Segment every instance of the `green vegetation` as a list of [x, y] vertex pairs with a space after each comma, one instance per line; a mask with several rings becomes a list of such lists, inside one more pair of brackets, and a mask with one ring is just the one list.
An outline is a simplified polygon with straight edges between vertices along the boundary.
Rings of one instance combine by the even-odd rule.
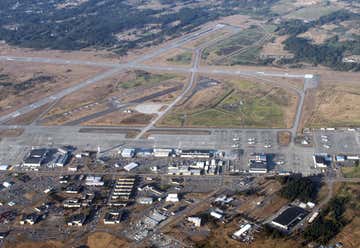
[[299, 19], [312, 20], [317, 19], [323, 16], [328, 15], [338, 10], [338, 8], [334, 6], [318, 5], [316, 6], [311, 6], [303, 8], [298, 9], [300, 10], [295, 11], [288, 15], [287, 16], [288, 18]]
[[315, 21], [309, 22], [304, 22], [301, 20], [291, 20], [283, 22], [278, 28], [277, 32], [281, 35], [291, 35], [284, 43], [285, 49], [296, 55], [291, 59], [284, 59], [279, 63], [286, 64], [295, 64], [301, 62], [310, 63], [314, 65], [324, 65], [337, 70], [345, 70], [343, 71], [353, 70], [357, 71], [360, 70], [360, 65], [355, 63], [344, 63], [343, 59], [345, 55], [354, 54], [360, 54], [360, 36], [353, 36], [353, 40], [340, 41], [338, 35], [327, 40], [322, 44], [312, 44], [310, 40], [298, 37], [296, 36], [307, 31], [311, 28], [330, 23], [339, 23], [346, 20], [360, 20], [360, 15], [352, 13], [346, 10], [340, 10], [322, 17]]
[[354, 167], [342, 167], [341, 169], [342, 173], [345, 178], [360, 178], [360, 166], [358, 160], [356, 164]]
[[[203, 53], [202, 58], [208, 61], [209, 64], [228, 64], [232, 65], [241, 64], [258, 64], [259, 60], [258, 57], [262, 43], [262, 41], [265, 35], [264, 30], [256, 26], [251, 26], [251, 27], [240, 32], [223, 41], [219, 42], [213, 46], [205, 49]], [[270, 30], [275, 28], [271, 26], [268, 26], [269, 31]]]
[[[279, 88], [262, 87], [262, 85], [245, 81], [235, 81], [226, 84], [220, 93], [210, 101], [202, 102], [198, 102], [195, 106], [191, 106], [190, 102], [176, 108], [164, 118], [161, 125], [172, 126], [185, 126], [208, 127], [284, 127], [284, 108], [291, 106], [289, 93]], [[198, 99], [207, 94], [205, 91], [201, 90], [191, 97], [189, 101], [192, 99]]]
[[0, 74], [0, 89], [1, 87], [0, 96], [0, 100], [2, 100], [6, 98], [10, 95], [18, 95], [22, 93], [27, 90], [37, 87], [42, 84], [55, 82], [55, 78], [54, 76], [46, 75], [35, 75], [31, 78], [20, 82], [15, 82], [15, 80], [10, 78], [10, 76], [6, 74]]
[[[184, 33], [191, 31], [203, 24], [223, 16], [231, 15], [243, 12], [249, 14], [261, 14], [268, 13], [269, 6], [278, 0], [223, 0], [215, 2], [201, 3], [180, 0], [174, 1], [161, 0], [162, 8], [153, 9], [144, 7], [146, 1], [102, 0], [91, 0], [69, 7], [63, 7], [64, 0], [37, 0], [35, 4], [33, 0], [24, 0], [16, 3], [12, 0], [1, 0], [0, 8], [3, 12], [0, 24], [0, 37], [8, 43], [14, 45], [39, 49], [45, 48], [67, 50], [76, 50], [90, 47], [101, 48], [107, 48], [119, 54], [124, 54], [130, 49], [158, 44], [166, 39], [179, 36]], [[128, 40], [117, 37], [116, 34], [128, 34], [135, 35], [135, 39]]]
[[173, 57], [167, 59], [168, 62], [171, 62], [177, 64], [186, 64], [186, 65], [191, 63], [193, 54], [191, 54], [193, 53], [188, 51], [177, 55]]
[[169, 74], [153, 74], [145, 71], [137, 70], [135, 72], [135, 78], [131, 80], [124, 82], [120, 82], [118, 83], [118, 87], [120, 87], [124, 89], [127, 89], [141, 86], [146, 85], [151, 85], [165, 81], [171, 79], [175, 77], [175, 75]]
[[319, 188], [319, 184], [307, 177], [295, 176], [290, 176], [288, 177], [284, 177], [280, 178], [282, 184], [284, 184], [283, 188], [281, 189], [280, 194], [283, 197], [292, 201], [296, 199], [300, 199], [302, 201], [313, 201], [316, 197]]
[[318, 242], [322, 244], [327, 244], [347, 223], [343, 215], [346, 209], [346, 203], [348, 202], [348, 198], [337, 196], [330, 201], [327, 207], [313, 223], [304, 230], [303, 237], [308, 241], [314, 241]]

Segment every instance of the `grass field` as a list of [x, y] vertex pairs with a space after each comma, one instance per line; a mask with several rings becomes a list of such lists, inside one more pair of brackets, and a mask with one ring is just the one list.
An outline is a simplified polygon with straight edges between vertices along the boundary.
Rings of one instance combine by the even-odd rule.
[[180, 54], [178, 54], [173, 57], [167, 59], [168, 62], [175, 64], [187, 65], [191, 63], [193, 54], [189, 51], [187, 51]]
[[299, 9], [287, 15], [286, 17], [290, 19], [297, 19], [310, 20], [314, 20], [326, 15], [330, 14], [335, 11], [339, 9], [338, 8], [334, 6], [327, 6], [324, 4], [320, 4], [318, 5], [313, 5]]
[[118, 87], [125, 89], [127, 89], [141, 86], [146, 85], [148, 86], [151, 85], [174, 78], [175, 76], [176, 75], [166, 74], [155, 74], [144, 71], [137, 70], [133, 73], [135, 73], [135, 77], [134, 78], [127, 81], [118, 80]]
[[171, 111], [161, 122], [159, 126], [192, 127], [254, 127], [258, 128], [263, 127], [287, 127], [292, 125], [292, 112], [286, 109], [293, 109], [296, 105], [296, 97], [286, 90], [259, 83], [243, 80], [233, 79], [208, 88], [198, 90], [183, 103]]
[[[42, 124], [49, 125], [57, 125], [67, 123], [98, 112], [106, 110], [112, 106], [131, 102], [176, 86], [181, 88], [176, 91], [151, 100], [161, 103], [173, 99], [180, 91], [185, 78], [181, 75], [169, 74], [151, 73], [143, 71], [127, 71], [129, 72], [119, 74], [103, 81], [91, 85], [74, 93], [68, 95], [55, 104], [41, 120]], [[119, 123], [122, 125], [129, 123], [133, 123], [133, 117], [121, 111], [119, 111], [97, 118], [100, 123], [106, 123], [110, 125]], [[92, 120], [90, 122], [96, 125]], [[138, 116], [134, 116], [139, 120]], [[131, 118], [128, 122], [127, 118]], [[142, 122], [137, 124], [144, 124]]]
[[360, 178], [360, 166], [358, 165], [359, 166], [349, 167], [342, 167], [341, 169], [342, 173], [345, 178]]
[[[264, 30], [257, 26], [251, 26], [248, 28], [243, 30], [236, 34], [205, 49], [202, 55], [202, 59], [208, 64], [215, 65], [221, 65], [244, 64], [252, 64], [256, 63], [260, 50], [262, 44], [256, 45], [256, 43], [262, 40], [265, 35]], [[268, 28], [270, 31], [274, 28], [269, 26]]]
[[333, 84], [328, 84], [322, 83], [316, 92], [315, 101], [315, 107], [306, 125], [310, 127], [324, 127], [322, 126], [333, 127], [356, 126], [360, 125], [360, 86], [354, 83], [350, 84], [341, 83]]

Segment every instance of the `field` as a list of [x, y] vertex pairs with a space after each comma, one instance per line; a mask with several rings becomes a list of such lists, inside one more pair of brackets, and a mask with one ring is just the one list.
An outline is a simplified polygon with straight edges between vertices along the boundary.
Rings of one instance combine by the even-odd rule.
[[266, 84], [246, 79], [218, 79], [201, 77], [195, 88], [189, 96], [181, 103], [177, 106], [161, 121], [160, 126], [191, 127], [291, 127], [297, 102], [297, 96], [286, 90]]
[[115, 248], [126, 247], [130, 244], [127, 241], [116, 237], [110, 234], [101, 232], [97, 232], [90, 235], [87, 239], [87, 246], [90, 248]]
[[287, 56], [291, 55], [288, 51], [284, 50], [284, 46], [282, 43], [289, 37], [285, 36], [277, 36], [279, 37], [275, 37], [275, 39], [271, 42], [266, 43], [262, 48], [261, 53], [262, 56]]
[[46, 96], [53, 94], [63, 89], [79, 83], [104, 70], [105, 69], [82, 66], [75, 67], [67, 65], [53, 65], [33, 63], [10, 62], [0, 62], [0, 114], [6, 114], [31, 103]]
[[337, 7], [333, 5], [327, 6], [324, 4], [320, 4], [318, 5], [313, 5], [301, 8], [287, 15], [286, 18], [291, 19], [293, 19], [314, 20], [338, 10], [338, 8]]
[[223, 65], [246, 64], [255, 64], [259, 62], [258, 59], [262, 45], [271, 37], [263, 27], [254, 25], [235, 34], [231, 36], [227, 39], [220, 41], [213, 45], [205, 49], [202, 55], [202, 58], [206, 64], [213, 65]]
[[360, 125], [360, 85], [353, 83], [330, 83], [323, 80], [314, 96], [315, 106], [308, 121], [306, 122], [306, 126], [314, 127], [333, 126], [356, 126]]
[[167, 59], [168, 62], [176, 64], [183, 64], [187, 65], [191, 63], [193, 55], [193, 53], [189, 51], [187, 51], [176, 55], [172, 57]]
[[0, 129], [0, 141], [3, 138], [12, 137], [16, 137], [20, 136], [23, 132], [25, 130], [17, 128], [19, 129]]
[[142, 125], [147, 123], [152, 117], [152, 115], [147, 115], [136, 110], [135, 106], [139, 104], [152, 102], [160, 104], [166, 104], [177, 96], [181, 92], [185, 78], [184, 76], [172, 74], [151, 73], [144, 71], [127, 71], [129, 72], [119, 74], [113, 77], [95, 84], [65, 97], [55, 104], [43, 117], [40, 122], [46, 125], [58, 125], [65, 124], [72, 125], [85, 123], [91, 125]]
[[342, 167], [341, 170], [342, 173], [345, 178], [360, 178], [360, 166], [355, 166], [353, 167]]

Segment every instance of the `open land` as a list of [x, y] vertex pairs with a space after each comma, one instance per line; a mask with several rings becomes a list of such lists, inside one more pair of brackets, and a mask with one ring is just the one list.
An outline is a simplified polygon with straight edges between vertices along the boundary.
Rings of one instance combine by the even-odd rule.
[[[184, 101], [173, 109], [163, 120], [159, 126], [194, 127], [290, 127], [294, 118], [293, 114], [297, 104], [297, 96], [289, 91], [261, 83], [254, 82], [247, 79], [226, 79], [222, 81], [210, 78], [200, 78], [198, 83], [190, 96]], [[266, 113], [270, 113], [269, 117]]]
[[[28, 105], [39, 99], [76, 84], [83, 80], [87, 79], [92, 76], [103, 71], [103, 68], [96, 68], [81, 66], [76, 67], [64, 65], [47, 65], [24, 63], [8, 63], [0, 62], [1, 73], [0, 78], [1, 91], [0, 102], [0, 110], [3, 115], [25, 105]], [[18, 71], [20, 67], [22, 71]]]

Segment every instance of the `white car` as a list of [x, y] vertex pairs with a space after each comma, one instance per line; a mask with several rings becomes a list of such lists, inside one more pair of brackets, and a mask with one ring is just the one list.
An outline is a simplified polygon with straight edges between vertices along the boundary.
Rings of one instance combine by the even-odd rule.
[[238, 148], [239, 146], [239, 144], [234, 144], [233, 143], [232, 148]]
[[241, 140], [237, 137], [234, 137], [233, 140], [234, 141], [238, 141]]
[[256, 143], [253, 141], [249, 141], [248, 144], [250, 145], [254, 145]]
[[269, 148], [273, 147], [269, 144], [267, 144], [263, 146], [265, 147], [263, 148]]
[[323, 147], [327, 149], [331, 148], [330, 147], [329, 145], [324, 144]]

